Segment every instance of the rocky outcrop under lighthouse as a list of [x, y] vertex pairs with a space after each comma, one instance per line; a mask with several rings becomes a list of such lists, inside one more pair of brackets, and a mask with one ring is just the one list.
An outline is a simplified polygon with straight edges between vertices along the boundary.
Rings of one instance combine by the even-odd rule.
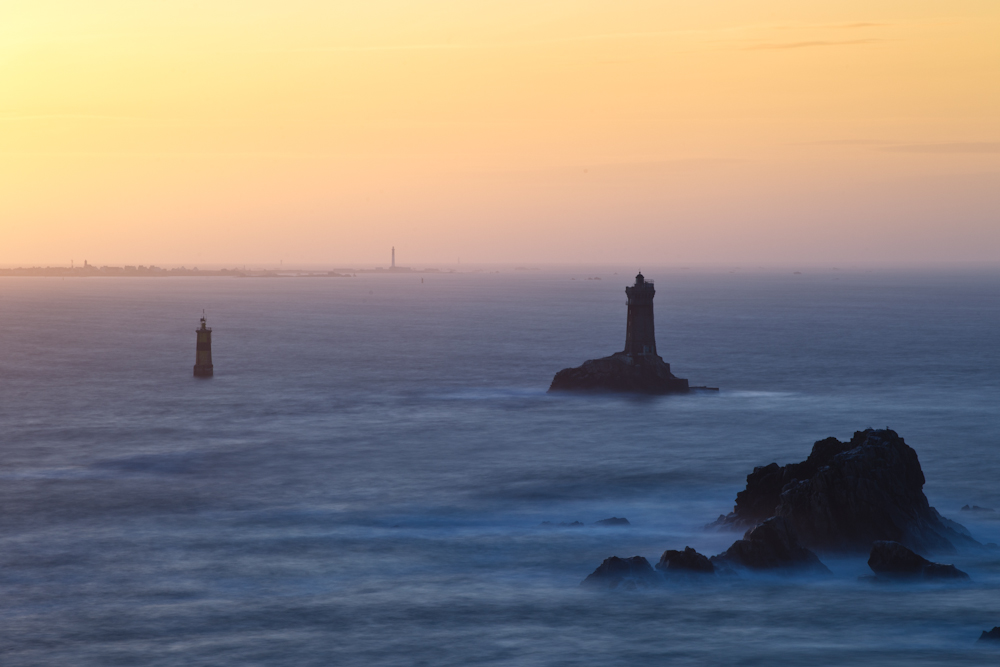
[[578, 367], [561, 370], [555, 376], [548, 391], [601, 391], [643, 393], [652, 394], [684, 393], [689, 390], [688, 380], [675, 377], [670, 370], [670, 365], [655, 355], [632, 356], [621, 351], [611, 356], [587, 361]]

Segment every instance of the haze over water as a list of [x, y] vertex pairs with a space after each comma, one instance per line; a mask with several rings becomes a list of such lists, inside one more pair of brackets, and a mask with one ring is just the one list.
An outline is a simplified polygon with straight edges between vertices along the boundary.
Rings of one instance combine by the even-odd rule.
[[[753, 466], [803, 460], [817, 439], [887, 426], [899, 432], [920, 456], [930, 503], [984, 542], [1000, 542], [1000, 514], [958, 512], [964, 503], [1000, 508], [1000, 379], [1000, 273], [714, 273], [655, 270], [658, 350], [677, 375], [721, 392], [670, 397], [550, 396], [544, 393], [556, 370], [622, 349], [625, 333], [625, 287], [635, 274], [631, 269], [419, 276], [362, 274], [352, 279], [7, 279], [0, 281], [0, 652], [4, 665], [468, 665], [672, 664], [967, 665], [993, 663], [997, 654], [974, 646], [980, 632], [1000, 624], [1000, 552], [941, 556], [972, 575], [969, 586], [875, 586], [857, 581], [869, 572], [864, 558], [822, 558], [835, 575], [824, 580], [770, 577], [624, 593], [583, 591], [578, 585], [605, 557], [642, 555], [654, 562], [664, 550], [691, 546], [711, 556], [740, 536], [701, 529], [731, 507]], [[194, 334], [203, 307], [214, 330], [215, 379], [193, 380]], [[595, 520], [627, 516], [630, 528], [598, 528]], [[585, 522], [582, 528], [546, 528], [541, 522]]]

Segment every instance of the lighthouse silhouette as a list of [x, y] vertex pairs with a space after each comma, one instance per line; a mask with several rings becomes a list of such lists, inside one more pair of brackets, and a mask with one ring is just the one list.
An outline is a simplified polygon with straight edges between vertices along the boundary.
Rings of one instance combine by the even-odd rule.
[[196, 363], [193, 370], [194, 377], [208, 378], [214, 376], [214, 369], [212, 361], [211, 342], [211, 337], [212, 329], [207, 326], [206, 319], [203, 312], [200, 329], [196, 329]]
[[628, 308], [627, 315], [627, 330], [624, 354], [642, 357], [648, 355], [657, 356], [653, 309], [653, 301], [655, 294], [654, 284], [650, 281], [646, 281], [641, 272], [636, 276], [635, 285], [625, 287]]

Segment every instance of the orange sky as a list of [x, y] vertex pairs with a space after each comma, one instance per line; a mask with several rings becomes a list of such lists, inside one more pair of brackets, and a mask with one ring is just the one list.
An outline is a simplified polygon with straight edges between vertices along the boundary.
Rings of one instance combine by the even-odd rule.
[[383, 264], [393, 244], [401, 264], [438, 265], [478, 262], [696, 264], [802, 264], [1000, 262], [1000, 3], [995, 0], [700, 0], [490, 0], [238, 1], [37, 0], [0, 5], [0, 265], [91, 263], [350, 265]]

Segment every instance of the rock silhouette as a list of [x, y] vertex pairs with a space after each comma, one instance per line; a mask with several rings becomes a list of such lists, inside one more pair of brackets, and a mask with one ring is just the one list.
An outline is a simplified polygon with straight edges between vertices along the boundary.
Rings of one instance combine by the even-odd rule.
[[635, 556], [631, 558], [621, 558], [613, 556], [604, 560], [600, 566], [583, 581], [581, 585], [595, 588], [618, 589], [625, 590], [648, 586], [658, 581], [657, 575], [646, 559], [640, 556]]
[[874, 541], [894, 541], [922, 552], [953, 552], [957, 546], [980, 546], [962, 526], [941, 516], [928, 502], [922, 490], [925, 480], [916, 452], [893, 430], [868, 430], [856, 432], [850, 441], [842, 442], [832, 437], [816, 442], [808, 458], [800, 463], [779, 466], [775, 463], [757, 468], [748, 476], [746, 489], [738, 493], [733, 513], [719, 518], [713, 525], [745, 528], [754, 526], [772, 516], [782, 517], [789, 522], [802, 545], [819, 551], [866, 552]]
[[627, 518], [621, 517], [611, 517], [611, 518], [600, 520], [595, 522], [595, 525], [602, 526], [624, 526], [631, 525]]
[[868, 562], [869, 566], [879, 577], [884, 578], [902, 580], [970, 580], [969, 576], [954, 566], [934, 563], [922, 557], [899, 543], [891, 541], [878, 541], [873, 544]]
[[746, 532], [742, 540], [736, 541], [726, 552], [712, 557], [710, 561], [717, 569], [728, 570], [743, 568], [754, 570], [794, 570], [830, 574], [829, 570], [813, 552], [799, 544], [794, 530], [788, 521], [781, 517], [772, 517]]
[[961, 508], [961, 511], [984, 512], [996, 512], [993, 508], [980, 507], [975, 505], [971, 506], [967, 504]]
[[989, 631], [983, 631], [978, 641], [979, 642], [995, 642], [1000, 644], [1000, 626], [998, 626]]
[[[773, 517], [747, 531], [742, 540], [738, 540], [724, 553], [708, 558], [688, 546], [683, 551], [669, 549], [663, 553], [655, 568], [668, 579], [701, 577], [718, 573], [732, 575], [744, 570], [779, 572], [791, 574], [800, 573], [831, 574], [814, 553], [799, 544], [790, 525], [783, 518]], [[586, 586], [610, 589], [633, 589], [663, 582], [644, 557], [637, 556], [627, 559], [612, 557], [604, 560], [600, 566], [581, 583]]]
[[691, 547], [685, 547], [684, 551], [668, 550], [664, 552], [655, 567], [658, 570], [667, 574], [714, 574], [715, 569], [708, 557], [699, 553]]

